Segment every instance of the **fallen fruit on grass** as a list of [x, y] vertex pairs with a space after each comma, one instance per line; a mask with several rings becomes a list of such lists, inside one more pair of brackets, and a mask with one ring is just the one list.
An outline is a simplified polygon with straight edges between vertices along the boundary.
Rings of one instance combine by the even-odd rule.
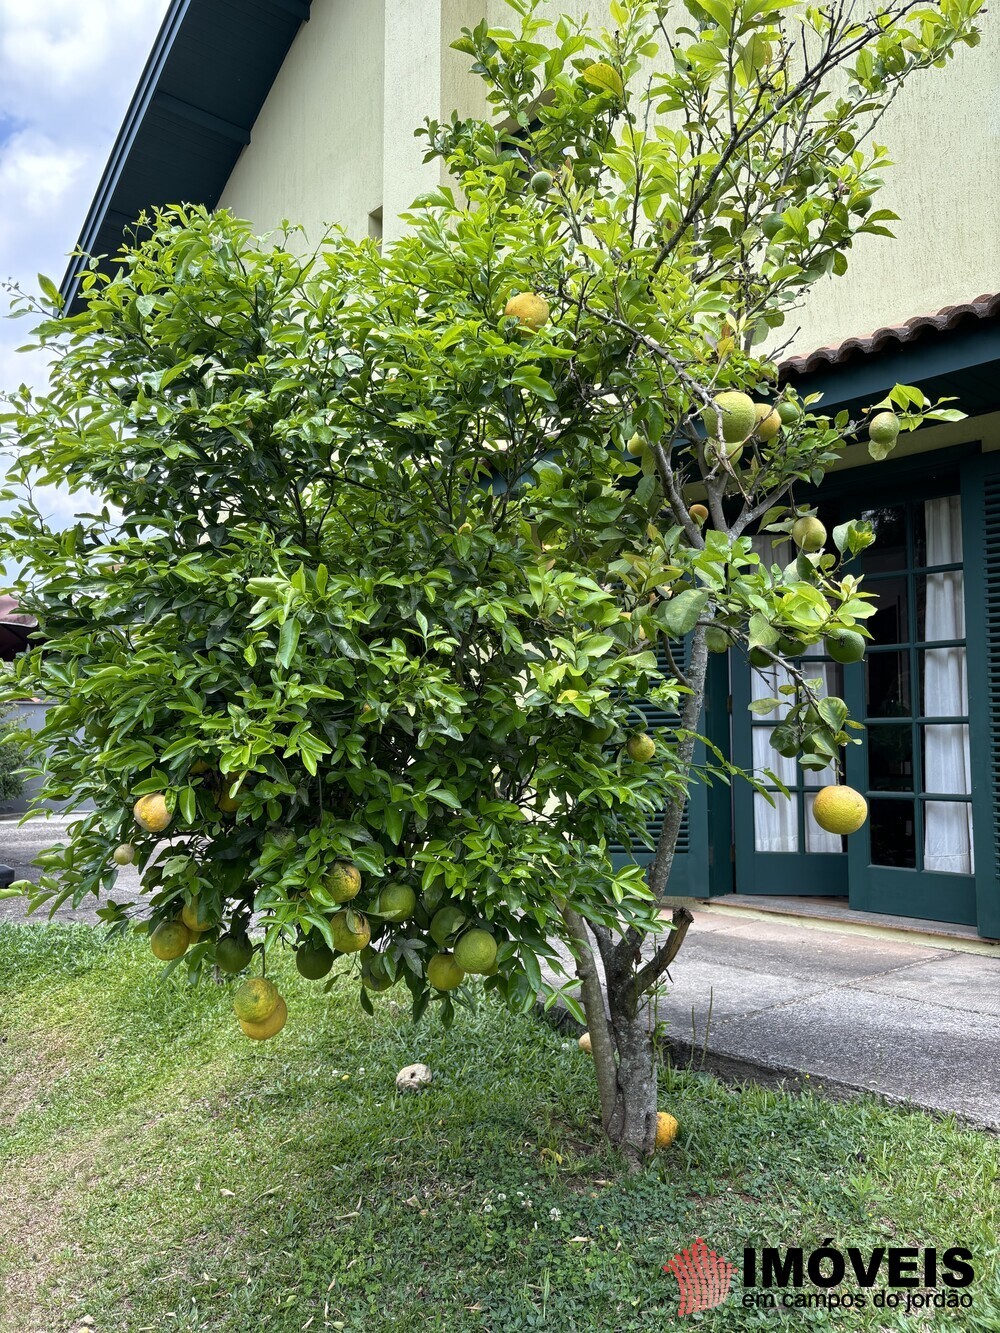
[[831, 785], [820, 788], [815, 798], [812, 811], [815, 822], [824, 830], [834, 834], [849, 835], [861, 828], [867, 817], [867, 802], [859, 792], [847, 785]]
[[263, 1022], [273, 1014], [281, 997], [274, 983], [263, 977], [254, 977], [246, 980], [240, 984], [233, 997], [233, 1007], [237, 1017], [242, 1022], [257, 1024]]
[[172, 820], [164, 795], [160, 793], [153, 793], [141, 797], [136, 801], [133, 810], [134, 817], [139, 826], [148, 832], [163, 832]]
[[588, 1053], [592, 1053], [592, 1043], [589, 1031], [585, 1031], [578, 1039], [578, 1045], [580, 1050]]
[[184, 955], [191, 942], [191, 932], [182, 921], [168, 921], [159, 923], [150, 936], [150, 947], [155, 957], [161, 961], [171, 961]]
[[657, 1112], [655, 1147], [659, 1149], [669, 1147], [676, 1138], [679, 1128], [679, 1123], [673, 1115], [665, 1112]]
[[415, 1063], [402, 1068], [397, 1074], [395, 1082], [398, 1090], [408, 1092], [421, 1090], [432, 1082], [433, 1076], [432, 1072], [426, 1064], [420, 1063]]
[[251, 1039], [260, 1041], [268, 1039], [281, 1031], [287, 1020], [287, 1006], [284, 998], [279, 995], [274, 1008], [266, 1019], [256, 1022], [240, 1020], [240, 1025], [243, 1033]]

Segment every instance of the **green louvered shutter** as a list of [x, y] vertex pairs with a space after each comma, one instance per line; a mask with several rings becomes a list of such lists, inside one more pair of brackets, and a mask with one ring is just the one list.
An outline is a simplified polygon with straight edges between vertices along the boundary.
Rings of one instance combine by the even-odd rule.
[[990, 454], [969, 460], [963, 467], [961, 484], [968, 664], [969, 711], [974, 723], [970, 728], [977, 923], [979, 934], [987, 938], [1000, 938], [1000, 455]]
[[[707, 789], [703, 783], [696, 783], [691, 789], [682, 820], [668, 890], [673, 895], [706, 897], [709, 892], [709, 862]], [[679, 715], [650, 702], [639, 700], [635, 702], [646, 717], [646, 729], [652, 734], [666, 733], [668, 738], [679, 723]], [[614, 863], [620, 866], [627, 858], [645, 866], [653, 860], [654, 852], [636, 840], [630, 847], [614, 843], [611, 850]], [[663, 829], [663, 810], [651, 815], [647, 821], [647, 828], [655, 843]], [[658, 653], [660, 668], [668, 676], [671, 671], [662, 648]], [[695, 753], [695, 764], [704, 760], [704, 745], [699, 741]], [[685, 640], [683, 666], [687, 664], [687, 644]]]

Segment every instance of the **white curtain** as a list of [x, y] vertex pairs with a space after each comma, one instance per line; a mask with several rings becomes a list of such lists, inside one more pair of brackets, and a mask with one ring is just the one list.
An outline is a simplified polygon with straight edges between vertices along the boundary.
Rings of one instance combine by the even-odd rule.
[[[925, 802], [924, 865], [928, 871], [974, 874], [971, 802]], [[925, 726], [923, 790], [930, 793], [971, 794], [971, 774], [968, 726], [956, 723]], [[929, 649], [924, 654], [924, 716], [958, 716], [969, 715], [965, 647]], [[929, 642], [965, 638], [964, 588], [962, 570], [927, 575], [924, 639]], [[957, 563], [963, 560], [960, 497], [954, 496], [924, 502], [928, 566]]]
[[[798, 796], [795, 791], [798, 782], [799, 766], [795, 759], [782, 756], [770, 746], [770, 728], [755, 725], [752, 729], [753, 741], [753, 766], [756, 772], [768, 767], [794, 794], [788, 799], [779, 792], [773, 792], [773, 806], [760, 794], [754, 795], [754, 826], [755, 850], [759, 852], [797, 853], [800, 849], [798, 835]], [[792, 682], [789, 674], [783, 667], [771, 667], [758, 670], [751, 667], [751, 698], [757, 700], [771, 697], [782, 698], [777, 687]], [[807, 796], [806, 852], [841, 852], [841, 837], [824, 832], [809, 816], [812, 798]], [[808, 676], [822, 678], [824, 695], [835, 692], [835, 664], [817, 661]], [[834, 774], [829, 769], [819, 773], [805, 771], [805, 786], [816, 788], [834, 782]], [[770, 536], [756, 536], [753, 549], [766, 564], [774, 559]], [[754, 715], [758, 721], [773, 715], [775, 721], [785, 712], [783, 708], [769, 715]], [[822, 653], [822, 647], [817, 645], [807, 651], [806, 657]]]

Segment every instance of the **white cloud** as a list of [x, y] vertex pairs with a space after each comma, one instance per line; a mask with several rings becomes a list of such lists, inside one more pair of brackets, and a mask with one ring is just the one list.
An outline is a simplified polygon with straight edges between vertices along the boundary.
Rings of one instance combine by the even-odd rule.
[[[36, 291], [39, 271], [60, 281], [167, 4], [165, 0], [0, 0], [0, 281], [12, 279], [25, 290]], [[46, 360], [37, 354], [17, 356], [15, 349], [29, 340], [30, 320], [0, 321], [0, 390], [14, 388], [22, 382], [44, 389]], [[68, 519], [75, 505], [66, 496], [52, 496], [52, 509]]]

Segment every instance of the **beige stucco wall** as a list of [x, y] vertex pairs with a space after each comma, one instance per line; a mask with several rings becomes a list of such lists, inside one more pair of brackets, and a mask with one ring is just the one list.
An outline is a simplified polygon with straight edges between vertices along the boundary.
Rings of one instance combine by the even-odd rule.
[[268, 230], [285, 218], [304, 226], [309, 244], [317, 243], [329, 223], [340, 224], [355, 236], [367, 235], [369, 214], [381, 206], [383, 197], [383, 91], [384, 9], [382, 0], [314, 0], [311, 19], [301, 27], [252, 131], [251, 142], [244, 150], [221, 196], [220, 205], [251, 221], [258, 230]]
[[[480, 81], [467, 71], [467, 58], [450, 50], [450, 41], [485, 12], [491, 22], [510, 26], [517, 17], [499, 0], [313, 0], [312, 16], [295, 41], [221, 200], [263, 229], [286, 217], [302, 222], [313, 241], [327, 222], [340, 222], [355, 236], [367, 233], [369, 212], [383, 206], [386, 238], [399, 234], [396, 217], [418, 193], [440, 181], [440, 165], [422, 163], [423, 143], [412, 131], [427, 115], [445, 120], [454, 106], [463, 114], [484, 111]], [[961, 50], [947, 68], [916, 77], [884, 119], [876, 134], [895, 159], [882, 199], [900, 215], [896, 242], [866, 236], [854, 247], [847, 277], [823, 281], [782, 331], [782, 342], [794, 333], [791, 350], [802, 352], [976, 296], [1000, 287], [1000, 176], [992, 167], [1000, 157], [1000, 22], [986, 17], [981, 47]], [[552, 12], [605, 21], [606, 0], [550, 0]]]

